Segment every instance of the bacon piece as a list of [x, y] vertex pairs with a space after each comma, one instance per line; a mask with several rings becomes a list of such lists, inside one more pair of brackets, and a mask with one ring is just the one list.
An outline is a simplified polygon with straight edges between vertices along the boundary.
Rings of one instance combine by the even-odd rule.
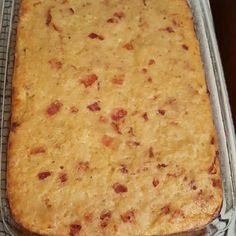
[[221, 183], [220, 179], [212, 179], [212, 186], [216, 188], [221, 188]]
[[94, 39], [104, 40], [104, 37], [101, 35], [99, 35], [95, 33], [90, 33], [88, 36], [89, 38]]
[[117, 108], [112, 111], [112, 115], [111, 116], [112, 120], [117, 121], [121, 120], [123, 118], [127, 115], [128, 112], [122, 108]]
[[121, 218], [124, 223], [134, 223], [135, 221], [135, 210], [131, 209], [133, 210], [130, 210], [121, 215]]
[[113, 128], [118, 134], [122, 134], [121, 130], [120, 129], [119, 124], [118, 124], [114, 122], [111, 123], [111, 124]]
[[165, 30], [170, 33], [174, 33], [175, 32], [172, 27], [171, 28], [170, 26], [165, 29]]
[[124, 12], [115, 12], [113, 15], [118, 18], [121, 19], [125, 16]]
[[38, 175], [37, 175], [40, 180], [43, 180], [50, 176], [51, 176], [51, 172], [47, 171], [43, 172], [38, 173]]
[[182, 47], [184, 50], [189, 50], [189, 47], [187, 45], [183, 44]]
[[91, 74], [89, 75], [88, 75], [80, 81], [82, 82], [80, 83], [83, 83], [85, 87], [86, 88], [90, 86], [97, 80], [98, 80], [98, 78], [96, 74]]
[[158, 169], [165, 168], [169, 165], [162, 163], [160, 164], [158, 164], [157, 167]]
[[50, 8], [47, 12], [46, 18], [46, 22], [45, 22], [47, 26], [49, 26], [52, 20], [51, 10]]
[[11, 131], [15, 133], [17, 128], [18, 126], [19, 128], [20, 124], [16, 122], [12, 122], [11, 127]]
[[128, 50], [134, 50], [134, 47], [132, 41], [130, 41], [130, 42], [123, 45], [123, 49], [124, 48]]
[[215, 143], [215, 139], [216, 138], [212, 137], [210, 143], [212, 145], [216, 144]]
[[129, 133], [130, 135], [135, 136], [134, 131], [132, 127], [130, 127], [128, 131], [128, 135]]
[[89, 168], [89, 162], [87, 161], [80, 161], [78, 165], [78, 171], [84, 171], [84, 172], [88, 170]]
[[107, 118], [104, 116], [100, 116], [99, 119], [99, 121], [103, 123], [107, 123], [108, 122], [108, 118]]
[[47, 111], [46, 111], [49, 116], [52, 116], [59, 112], [61, 108], [63, 105], [60, 101], [56, 100], [55, 101], [51, 103], [47, 109]]
[[73, 106], [70, 108], [70, 112], [73, 113], [78, 113], [79, 109], [77, 107]]
[[32, 155], [36, 154], [45, 153], [46, 151], [44, 147], [38, 146], [40, 147], [35, 147], [30, 150], [30, 154]]
[[113, 143], [114, 139], [114, 138], [107, 135], [104, 135], [102, 138], [101, 143], [102, 141], [103, 145], [106, 145], [104, 146], [108, 147]]
[[61, 32], [61, 29], [53, 23], [52, 22], [52, 26], [55, 31], [60, 32]]
[[161, 212], [166, 215], [170, 213], [170, 207], [168, 206], [163, 206], [165, 207], [161, 208]]
[[125, 164], [121, 164], [120, 167], [120, 171], [123, 173], [128, 173], [128, 170], [126, 165]]
[[192, 181], [189, 183], [190, 188], [193, 190], [197, 190], [196, 182], [194, 180], [190, 180]]
[[153, 81], [152, 77], [148, 77], [147, 81], [148, 79], [148, 82], [152, 83], [150, 82], [154, 82]]
[[175, 218], [185, 217], [184, 216], [184, 215], [183, 211], [182, 211], [178, 209], [176, 210], [172, 213], [172, 217]]
[[62, 62], [54, 58], [48, 61], [48, 62], [51, 66], [51, 68], [58, 70], [62, 68], [63, 64]]
[[69, 12], [73, 15], [75, 12], [73, 8], [69, 8]]
[[166, 111], [162, 109], [158, 109], [158, 113], [163, 116], [165, 115]]
[[146, 74], [148, 71], [145, 67], [144, 69], [143, 67], [142, 72]]
[[66, 173], [61, 173], [60, 175], [59, 173], [59, 178], [61, 182], [62, 183], [66, 182], [68, 180], [67, 175]]
[[71, 224], [70, 227], [70, 236], [74, 236], [78, 235], [82, 228], [83, 227], [79, 224]]
[[107, 210], [103, 210], [101, 214], [100, 215], [101, 225], [100, 223], [101, 227], [107, 227], [108, 223], [111, 218], [112, 214], [111, 211]]
[[156, 177], [154, 177], [152, 183], [154, 187], [157, 187], [158, 186], [160, 182], [159, 181]]
[[214, 157], [214, 159], [211, 165], [208, 170], [208, 173], [212, 175], [216, 174], [217, 173], [217, 169], [215, 167], [217, 156], [216, 154]]
[[149, 147], [148, 152], [148, 154], [149, 158], [153, 158], [154, 156], [153, 147]]
[[113, 186], [113, 188], [116, 193], [124, 193], [128, 191], [127, 187], [121, 184], [117, 183], [116, 183], [114, 184], [113, 184], [112, 188]]
[[87, 107], [90, 111], [95, 112], [102, 110], [101, 109], [98, 102], [96, 102], [94, 103], [87, 106]]
[[118, 20], [115, 18], [109, 18], [107, 21], [107, 23], [118, 23]]
[[148, 122], [149, 117], [148, 119], [148, 115], [146, 111], [145, 114], [144, 112], [142, 116], [146, 122], [147, 120]]
[[84, 214], [84, 220], [87, 222], [91, 223], [93, 218], [93, 214], [89, 212], [88, 212]]
[[148, 63], [148, 65], [152, 65], [155, 64], [155, 60], [154, 59], [150, 59]]
[[123, 79], [119, 78], [114, 78], [113, 80], [112, 78], [112, 83], [116, 85], [123, 85], [124, 81]]
[[130, 140], [125, 143], [129, 146], [140, 146], [140, 142]]

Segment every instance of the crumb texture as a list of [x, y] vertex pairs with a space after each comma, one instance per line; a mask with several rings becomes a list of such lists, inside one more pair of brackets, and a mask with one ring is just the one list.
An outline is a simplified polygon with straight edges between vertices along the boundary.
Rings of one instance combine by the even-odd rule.
[[222, 195], [217, 142], [205, 80], [198, 42], [194, 31], [191, 12], [186, 0], [95, 0], [22, 0], [18, 30], [15, 69], [13, 83], [12, 118], [8, 152], [8, 193], [11, 209], [16, 221], [30, 231], [49, 236], [137, 236], [162, 235], [181, 232], [203, 227], [217, 215], [221, 207]]

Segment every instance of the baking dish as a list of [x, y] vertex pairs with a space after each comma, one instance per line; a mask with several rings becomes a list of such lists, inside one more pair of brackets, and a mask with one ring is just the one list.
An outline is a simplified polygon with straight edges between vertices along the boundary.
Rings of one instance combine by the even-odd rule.
[[[201, 47], [202, 57], [204, 63], [209, 93], [211, 100], [215, 124], [217, 130], [220, 147], [220, 153], [224, 199], [222, 208], [219, 217], [210, 224], [201, 232], [197, 232], [197, 235], [223, 235], [230, 223], [234, 215], [235, 201], [235, 170], [236, 166], [235, 159], [235, 145], [234, 132], [229, 106], [225, 83], [214, 33], [210, 11], [209, 2], [202, 0], [190, 0], [189, 3], [193, 13], [196, 32], [200, 42]], [[1, 215], [4, 226], [4, 235], [28, 235], [15, 223], [11, 217], [7, 200], [6, 191], [6, 157], [7, 141], [9, 125], [11, 97], [11, 84], [14, 62], [14, 56], [16, 29], [18, 16], [19, 0], [9, 0], [4, 2], [2, 25], [0, 40], [0, 65], [1, 87], [1, 103], [2, 107], [1, 114], [1, 204]]]

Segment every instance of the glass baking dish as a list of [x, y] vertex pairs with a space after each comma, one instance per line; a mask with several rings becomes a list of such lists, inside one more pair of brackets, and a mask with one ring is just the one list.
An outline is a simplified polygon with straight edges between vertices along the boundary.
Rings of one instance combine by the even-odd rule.
[[[214, 116], [214, 120], [217, 131], [220, 148], [220, 155], [222, 178], [224, 196], [222, 209], [219, 216], [204, 229], [198, 232], [184, 233], [177, 235], [189, 235], [220, 236], [225, 235], [228, 228], [235, 215], [236, 198], [236, 153], [235, 136], [225, 82], [214, 30], [209, 1], [207, 0], [189, 0], [189, 5], [192, 10], [196, 33], [200, 43], [202, 58], [205, 69], [207, 84], [209, 92]], [[3, 0], [2, 16], [0, 19], [0, 95], [1, 111], [1, 117], [0, 172], [0, 183], [1, 195], [0, 208], [1, 212], [0, 225], [0, 235], [15, 236], [22, 235], [26, 236], [31, 234], [23, 230], [20, 226], [16, 224], [11, 216], [6, 193], [6, 183], [7, 143], [9, 128], [9, 123], [11, 112], [11, 82], [13, 73], [14, 61], [14, 56], [16, 33], [20, 0]]]

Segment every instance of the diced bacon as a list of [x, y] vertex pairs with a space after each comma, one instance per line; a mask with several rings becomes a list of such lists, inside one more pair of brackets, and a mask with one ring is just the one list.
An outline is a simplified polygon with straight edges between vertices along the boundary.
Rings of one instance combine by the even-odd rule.
[[114, 15], [116, 17], [120, 19], [121, 19], [125, 16], [124, 12], [115, 12]]
[[148, 65], [152, 65], [155, 64], [155, 60], [154, 59], [150, 59], [148, 63]]
[[118, 23], [118, 20], [115, 18], [109, 18], [107, 21], [107, 23]]
[[73, 106], [70, 108], [70, 112], [73, 113], [78, 113], [79, 109], [77, 107]]
[[146, 122], [147, 120], [148, 122], [149, 117], [148, 119], [148, 115], [146, 111], [145, 114], [144, 112], [142, 116]]
[[121, 134], [122, 134], [122, 133], [120, 129], [119, 124], [118, 124], [114, 122], [111, 123], [111, 124], [113, 128], [116, 132], [116, 133]]
[[15, 133], [17, 128], [18, 126], [19, 128], [20, 124], [16, 122], [12, 122], [11, 127], [11, 131]]
[[73, 8], [69, 8], [69, 12], [73, 15], [75, 12]]
[[215, 139], [216, 138], [212, 137], [210, 143], [212, 145], [216, 144], [215, 143]]
[[99, 119], [100, 122], [103, 123], [108, 123], [108, 118], [107, 118], [104, 116], [100, 116]]
[[52, 116], [59, 112], [61, 108], [63, 105], [60, 101], [56, 100], [55, 101], [51, 103], [47, 109], [47, 111], [46, 111], [49, 116]]
[[120, 167], [120, 171], [123, 173], [128, 173], [128, 169], [126, 165], [125, 164], [121, 164]]
[[94, 102], [96, 103], [93, 103], [87, 106], [87, 107], [90, 111], [95, 112], [102, 110], [101, 109], [98, 102]]
[[183, 211], [176, 209], [178, 210], [176, 210], [172, 213], [172, 217], [175, 218], [185, 217], [184, 216], [184, 215]]
[[52, 26], [55, 31], [60, 32], [61, 32], [61, 30], [58, 26], [53, 23], [52, 22]]
[[88, 170], [89, 168], [89, 162], [87, 161], [80, 161], [78, 165], [78, 171], [82, 171], [81, 172], [83, 171], [84, 172]]
[[124, 223], [134, 223], [135, 221], [135, 210], [131, 209], [133, 210], [130, 210], [121, 215], [121, 218]]
[[114, 183], [116, 184], [112, 184], [114, 185], [112, 186], [115, 192], [118, 193], [124, 193], [128, 191], [127, 187], [124, 185], [118, 183]]
[[221, 183], [220, 179], [212, 179], [212, 186], [216, 188], [220, 188], [221, 187]]
[[132, 42], [131, 42], [124, 44], [123, 47], [124, 48], [128, 50], [134, 50], [134, 47]]
[[80, 81], [82, 82], [80, 83], [83, 83], [86, 88], [90, 86], [97, 80], [98, 80], [98, 78], [96, 74], [92, 74], [88, 75]]
[[193, 180], [191, 180], [190, 184], [189, 182], [190, 189], [195, 190], [197, 190], [196, 182]]
[[81, 232], [82, 226], [79, 224], [71, 224], [70, 227], [70, 236], [75, 236], [79, 235], [80, 230]]
[[159, 169], [165, 168], [169, 165], [162, 163], [161, 163], [157, 165], [158, 170]]
[[63, 64], [63, 63], [55, 58], [52, 59], [47, 62], [50, 64], [51, 68], [58, 70], [62, 68]]
[[182, 47], [184, 50], [189, 50], [189, 47], [185, 44], [183, 44]]
[[84, 214], [84, 220], [89, 223], [91, 223], [93, 218], [93, 214], [90, 212], [88, 212]]
[[162, 109], [158, 109], [158, 113], [163, 116], [165, 115], [166, 111]]
[[107, 227], [108, 223], [112, 216], [112, 215], [111, 211], [107, 210], [103, 210], [101, 214], [100, 215], [101, 225], [100, 223], [101, 227]]
[[215, 155], [212, 163], [208, 170], [208, 173], [211, 175], [213, 175], [217, 173], [217, 170], [215, 166], [217, 157], [217, 155]]
[[68, 180], [67, 175], [66, 173], [60, 173], [59, 176], [60, 182], [63, 183], [67, 181]]
[[114, 138], [107, 135], [104, 135], [101, 140], [102, 144], [107, 147], [108, 147], [113, 143], [114, 139]]
[[159, 181], [156, 177], [154, 177], [152, 183], [154, 187], [157, 187], [158, 186], [160, 182]]
[[113, 80], [112, 78], [112, 83], [116, 85], [123, 85], [124, 81], [123, 79], [119, 78], [114, 78]]
[[131, 126], [128, 131], [128, 135], [129, 134], [133, 136], [135, 136], [134, 131], [134, 130]]
[[40, 180], [43, 180], [49, 177], [50, 175], [51, 177], [51, 172], [47, 171], [43, 172], [38, 173], [38, 175], [37, 175]]
[[32, 155], [39, 154], [47, 152], [46, 151], [44, 147], [38, 146], [40, 147], [35, 147], [30, 150], [30, 154]]
[[146, 74], [148, 71], [145, 67], [144, 69], [143, 67], [142, 72]]
[[148, 154], [149, 158], [153, 158], [154, 156], [153, 147], [149, 147], [148, 152]]
[[112, 111], [112, 115], [111, 116], [112, 120], [117, 121], [121, 120], [122, 119], [126, 116], [128, 112], [122, 108], [117, 108]]
[[161, 212], [166, 215], [170, 213], [170, 210], [169, 206], [163, 206], [165, 207], [161, 208]]
[[150, 82], [154, 82], [153, 81], [152, 77], [148, 77], [147, 81], [148, 79], [148, 82], [152, 83]]
[[101, 35], [99, 35], [95, 33], [90, 33], [88, 36], [89, 38], [94, 39], [104, 40], [104, 37]]
[[171, 28], [170, 26], [165, 29], [165, 30], [170, 33], [174, 33], [175, 32], [172, 27]]
[[46, 18], [46, 22], [45, 22], [47, 26], [49, 26], [52, 20], [51, 10], [50, 8], [47, 12]]
[[126, 142], [127, 145], [131, 147], [134, 146], [140, 146], [141, 145], [140, 142], [130, 140]]

